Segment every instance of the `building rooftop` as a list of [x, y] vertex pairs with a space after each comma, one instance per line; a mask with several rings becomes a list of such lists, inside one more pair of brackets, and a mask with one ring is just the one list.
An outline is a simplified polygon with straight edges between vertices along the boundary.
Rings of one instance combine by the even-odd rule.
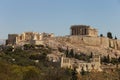
[[72, 25], [71, 28], [79, 27], [83, 27], [90, 28], [90, 26], [86, 25]]

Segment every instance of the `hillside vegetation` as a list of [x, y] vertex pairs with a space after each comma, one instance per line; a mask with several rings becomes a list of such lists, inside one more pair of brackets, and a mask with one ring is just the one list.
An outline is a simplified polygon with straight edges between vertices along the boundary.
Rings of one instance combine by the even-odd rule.
[[25, 45], [25, 49], [23, 51], [21, 48], [17, 48], [14, 50], [13, 51], [12, 47], [8, 47], [0, 51], [0, 80], [120, 80], [120, 69], [115, 69], [115, 70], [111, 72], [112, 71], [104, 72], [84, 72], [84, 71], [78, 74], [75, 70], [65, 69], [60, 68], [60, 64], [56, 62], [52, 62], [48, 61], [47, 57], [47, 54], [51, 54], [53, 50], [53, 49], [47, 46], [39, 46], [39, 48], [37, 49], [33, 48], [36, 46], [30, 45]]

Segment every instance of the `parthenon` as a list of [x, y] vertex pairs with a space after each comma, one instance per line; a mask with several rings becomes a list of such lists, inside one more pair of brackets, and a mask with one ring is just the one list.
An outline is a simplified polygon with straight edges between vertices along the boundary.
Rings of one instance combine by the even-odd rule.
[[75, 25], [71, 26], [71, 35], [80, 35], [91, 36], [94, 37], [92, 36], [97, 37], [98, 36], [98, 32], [97, 29], [95, 29], [89, 26], [85, 25]]

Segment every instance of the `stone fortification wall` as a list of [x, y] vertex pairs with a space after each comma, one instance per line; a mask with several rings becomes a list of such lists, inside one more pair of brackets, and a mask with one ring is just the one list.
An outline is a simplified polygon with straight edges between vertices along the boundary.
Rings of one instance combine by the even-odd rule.
[[108, 48], [109, 46], [109, 38], [103, 37], [99, 37], [100, 41], [101, 47]]
[[79, 44], [83, 44], [87, 46], [98, 46], [109, 47], [109, 39], [108, 38], [100, 37], [95, 37], [81, 36], [70, 36], [71, 43], [72, 42], [77, 42]]
[[69, 36], [65, 37], [57, 37], [56, 40], [59, 41], [61, 41], [64, 45], [66, 41], [67, 42], [73, 44], [77, 44], [76, 47], [77, 45], [90, 46], [101, 47], [107, 49], [107, 48], [111, 48], [115, 49], [120, 50], [120, 40], [108, 39], [110, 38], [104, 37], [97, 37], [83, 36]]
[[116, 43], [116, 46], [119, 51], [120, 49], [120, 40], [118, 40], [114, 43]]
[[[95, 45], [100, 45], [100, 41], [98, 38], [88, 37], [83, 36], [85, 37], [82, 36], [70, 36], [70, 39], [72, 43], [76, 43], [81, 44], [92, 45], [90, 46], [94, 45], [97, 46]], [[99, 43], [95, 43], [98, 42], [99, 42]], [[91, 42], [91, 43], [90, 44], [90, 42]]]

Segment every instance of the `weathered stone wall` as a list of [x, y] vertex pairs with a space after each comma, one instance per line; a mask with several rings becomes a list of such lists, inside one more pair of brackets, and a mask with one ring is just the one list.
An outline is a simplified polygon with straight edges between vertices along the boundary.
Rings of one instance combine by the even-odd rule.
[[109, 46], [109, 38], [103, 37], [99, 37], [101, 42], [100, 41], [101, 47], [108, 48]]
[[[109, 39], [108, 38], [104, 38], [104, 37], [89, 37], [89, 36], [70, 36], [71, 42], [77, 42], [78, 44], [83, 44], [88, 46], [103, 46], [103, 47], [109, 47]], [[113, 44], [110, 44], [113, 45]], [[113, 43], [111, 42], [111, 43]]]
[[85, 62], [74, 59], [73, 58], [61, 57], [61, 67], [64, 68], [69, 68], [74, 69], [74, 67], [76, 67], [77, 72], [81, 72], [82, 68], [86, 71], [92, 71], [93, 69], [97, 71], [102, 71], [101, 67], [100, 69], [101, 64], [100, 61], [101, 63], [100, 59], [101, 61], [100, 56], [101, 55], [95, 54], [95, 56], [94, 54], [91, 62]]
[[120, 49], [120, 40], [117, 40], [116, 42], [116, 46], [119, 51]]
[[85, 45], [92, 46], [100, 46], [101, 44], [100, 38], [96, 37], [83, 37], [83, 41]]

